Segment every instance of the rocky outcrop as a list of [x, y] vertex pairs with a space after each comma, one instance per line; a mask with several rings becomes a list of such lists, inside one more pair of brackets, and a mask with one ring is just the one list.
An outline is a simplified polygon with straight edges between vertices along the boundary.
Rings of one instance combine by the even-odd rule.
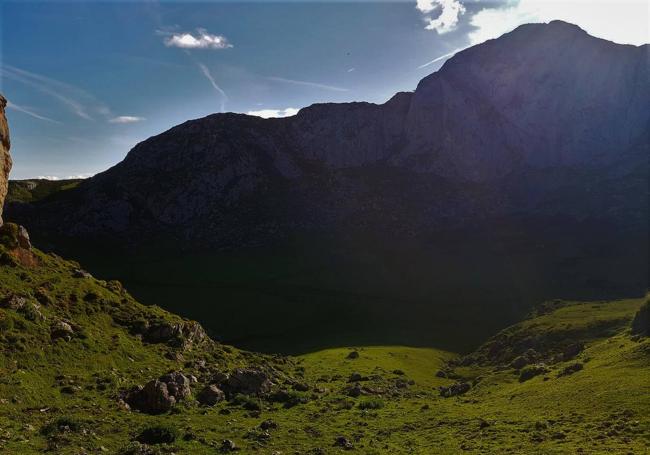
[[2, 217], [4, 202], [8, 188], [9, 175], [12, 165], [12, 161], [9, 153], [10, 147], [10, 142], [9, 131], [7, 121], [5, 114], [5, 109], [7, 102], [5, 98], [0, 94], [0, 225], [2, 225]]
[[171, 372], [147, 383], [145, 386], [138, 386], [131, 390], [125, 397], [124, 401], [133, 408], [148, 414], [160, 414], [168, 411], [179, 402], [187, 398], [191, 395], [190, 380], [183, 374], [179, 372]]

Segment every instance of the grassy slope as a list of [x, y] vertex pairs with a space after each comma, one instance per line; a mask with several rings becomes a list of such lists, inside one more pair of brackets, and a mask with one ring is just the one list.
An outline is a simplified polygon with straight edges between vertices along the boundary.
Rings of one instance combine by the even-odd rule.
[[[343, 450], [332, 445], [339, 434], [351, 440], [358, 454], [436, 453], [578, 453], [647, 453], [650, 447], [650, 340], [632, 340], [626, 327], [643, 300], [590, 303], [560, 303], [555, 309], [505, 330], [512, 339], [524, 337], [568, 338], [586, 342], [586, 348], [578, 357], [585, 369], [572, 375], [558, 378], [556, 373], [573, 361], [551, 364], [549, 373], [522, 383], [514, 370], [493, 362], [479, 362], [455, 367], [455, 373], [470, 381], [480, 377], [473, 388], [462, 397], [440, 398], [437, 388], [455, 381], [434, 376], [455, 354], [434, 349], [399, 347], [359, 347], [359, 359], [347, 359], [349, 348], [330, 349], [288, 359], [250, 354], [212, 343], [180, 353], [184, 359], [169, 360], [180, 352], [164, 344], [147, 344], [130, 334], [111, 314], [177, 321], [181, 319], [155, 307], [143, 307], [113, 284], [73, 277], [74, 263], [36, 252], [41, 264], [35, 268], [0, 265], [0, 297], [13, 293], [33, 296], [43, 288], [52, 301], [39, 309], [47, 319], [30, 321], [23, 312], [0, 308], [1, 327], [0, 346], [0, 452], [20, 454], [39, 453], [49, 447], [56, 453], [72, 454], [122, 451], [146, 424], [167, 423], [177, 428], [181, 435], [173, 445], [159, 448], [162, 452], [214, 454], [224, 438], [233, 439], [243, 450], [239, 453], [337, 453]], [[190, 401], [159, 417], [121, 410], [117, 404], [118, 390], [148, 381], [169, 370], [178, 369], [201, 376], [191, 365], [198, 359], [206, 359], [211, 367], [222, 372], [239, 365], [270, 364], [309, 384], [310, 391], [295, 394], [303, 403], [288, 409], [278, 403], [262, 402], [262, 413], [248, 411], [232, 402], [205, 409]], [[59, 317], [75, 322], [86, 336], [69, 341], [50, 341], [49, 325]], [[379, 393], [355, 398], [346, 395], [347, 379], [354, 371], [371, 378], [361, 384]], [[80, 428], [44, 434], [40, 430], [63, 416], [79, 420]], [[258, 424], [269, 417], [279, 424], [268, 440], [261, 439]], [[61, 391], [69, 383], [81, 389], [71, 395]], [[398, 383], [412, 379], [416, 384], [400, 387]], [[89, 293], [98, 296], [86, 302]]]
[[57, 180], [37, 179], [31, 179], [29, 180], [11, 180], [9, 183], [9, 188], [6, 201], [7, 203], [20, 202], [25, 203], [38, 201], [44, 199], [61, 191], [65, 191], [74, 188], [84, 180], [80, 179]]

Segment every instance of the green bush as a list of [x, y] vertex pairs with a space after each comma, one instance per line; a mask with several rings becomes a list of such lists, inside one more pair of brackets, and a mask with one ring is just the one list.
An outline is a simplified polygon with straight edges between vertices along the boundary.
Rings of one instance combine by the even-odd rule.
[[258, 399], [242, 394], [238, 394], [233, 397], [232, 402], [234, 404], [242, 406], [245, 410], [255, 411], [262, 410]]
[[18, 238], [19, 228], [17, 224], [11, 223], [6, 223], [0, 227], [0, 245], [2, 245], [9, 249], [13, 249], [18, 247]]
[[368, 399], [363, 401], [362, 401], [358, 404], [358, 408], [364, 410], [373, 410], [380, 409], [384, 407], [384, 403], [383, 400], [377, 399]]
[[82, 429], [83, 425], [82, 421], [78, 419], [73, 417], [64, 416], [58, 418], [41, 428], [41, 434], [48, 436], [58, 433], [71, 432], [78, 432]]
[[154, 444], [173, 443], [179, 435], [178, 429], [170, 425], [159, 424], [161, 425], [153, 425], [145, 427], [136, 438], [137, 441], [144, 444]]
[[4, 332], [5, 333], [11, 331], [14, 327], [14, 321], [12, 317], [8, 314], [6, 312], [2, 312], [1, 314], [0, 312], [0, 331]]

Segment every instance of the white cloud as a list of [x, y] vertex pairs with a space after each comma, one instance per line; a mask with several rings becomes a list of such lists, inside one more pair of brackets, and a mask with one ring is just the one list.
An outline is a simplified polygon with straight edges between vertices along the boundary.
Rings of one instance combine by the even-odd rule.
[[256, 116], [264, 118], [270, 118], [287, 117], [295, 115], [298, 113], [299, 109], [290, 107], [283, 109], [267, 109], [248, 111], [246, 115]]
[[[458, 24], [460, 16], [465, 13], [466, 9], [462, 3], [458, 0], [417, 0], [416, 8], [425, 15], [426, 29], [430, 30], [434, 30], [442, 34], [455, 30]], [[439, 11], [440, 10], [439, 14], [434, 18], [431, 13]]]
[[306, 81], [296, 80], [284, 78], [276, 77], [268, 77], [267, 79], [273, 81], [286, 83], [290, 84], [306, 86], [316, 88], [332, 91], [345, 92], [349, 91], [348, 89], [324, 84]]
[[204, 29], [198, 29], [195, 35], [189, 32], [177, 33], [173, 33], [164, 39], [165, 46], [170, 47], [174, 47], [186, 49], [224, 49], [231, 48], [234, 46], [229, 43], [226, 36], [210, 34]]
[[201, 63], [197, 63], [202, 73], [208, 80], [214, 89], [220, 97], [221, 102], [220, 106], [220, 110], [223, 112], [225, 109], [225, 104], [228, 100], [228, 97], [226, 93], [216, 82], [214, 78], [209, 70], [205, 65]]
[[57, 176], [56, 176], [40, 175], [42, 176], [37, 176], [36, 179], [43, 180], [49, 180], [54, 181], [61, 180], [61, 178]]
[[134, 123], [142, 121], [146, 120], [145, 119], [144, 117], [132, 116], [118, 116], [107, 120], [110, 122], [108, 123], [123, 124]]
[[475, 30], [469, 33], [469, 38], [472, 44], [477, 44], [499, 36], [512, 30], [521, 24], [535, 22], [547, 22], [558, 19], [578, 25], [591, 35], [619, 43], [639, 45], [650, 42], [650, 28], [648, 21], [650, 11], [647, 0], [522, 0], [512, 1], [499, 8], [486, 8], [473, 15], [469, 22]]

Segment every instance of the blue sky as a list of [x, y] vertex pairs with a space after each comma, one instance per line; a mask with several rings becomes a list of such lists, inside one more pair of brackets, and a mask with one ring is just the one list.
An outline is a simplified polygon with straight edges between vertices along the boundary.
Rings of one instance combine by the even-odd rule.
[[261, 115], [288, 115], [312, 103], [360, 100], [381, 103], [398, 91], [413, 90], [421, 78], [440, 67], [454, 51], [508, 31], [520, 23], [558, 18], [578, 23], [592, 33], [620, 42], [647, 43], [647, 26], [634, 19], [647, 10], [647, 3], [631, 0], [623, 16], [625, 27], [611, 26], [612, 4], [598, 18], [585, 3], [574, 1], [575, 8], [552, 6], [553, 0], [540, 4], [538, 0], [464, 2], [460, 0], [407, 0], [396, 2], [182, 2], [1, 2], [0, 90], [10, 102], [8, 114], [12, 136], [13, 178], [88, 176], [117, 164], [136, 143], [184, 121], [224, 110]]

